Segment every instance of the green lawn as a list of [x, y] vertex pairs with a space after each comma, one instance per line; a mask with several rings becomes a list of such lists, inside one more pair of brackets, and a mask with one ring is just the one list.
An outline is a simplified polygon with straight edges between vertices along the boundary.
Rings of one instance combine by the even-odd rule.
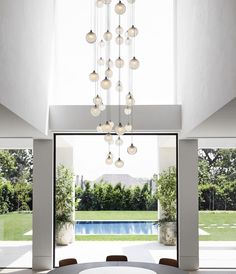
[[[199, 227], [210, 234], [206, 236], [200, 236], [200, 240], [225, 241], [236, 241], [236, 211], [230, 211], [226, 212], [222, 211], [208, 212], [204, 211], [199, 213]], [[19, 213], [15, 212], [7, 214], [0, 215], [0, 240], [31, 240], [32, 236], [24, 236], [24, 234], [32, 229], [32, 214], [28, 213]], [[154, 211], [81, 211], [76, 213], [76, 219], [79, 220], [156, 220], [157, 213]], [[106, 241], [115, 240], [157, 240], [157, 235], [120, 235], [92, 235], [90, 236], [76, 236], [76, 240], [108, 240]]]
[[11, 241], [18, 240], [32, 240], [32, 236], [26, 236], [23, 234], [31, 230], [32, 230], [32, 214], [30, 213], [22, 213], [14, 212], [12, 213], [11, 213], [0, 215], [0, 240], [13, 240]]
[[201, 236], [198, 238], [202, 241], [236, 241], [236, 211], [213, 211], [215, 212], [207, 211], [202, 211], [199, 215], [199, 228], [200, 228], [209, 233], [210, 235], [205, 236]]

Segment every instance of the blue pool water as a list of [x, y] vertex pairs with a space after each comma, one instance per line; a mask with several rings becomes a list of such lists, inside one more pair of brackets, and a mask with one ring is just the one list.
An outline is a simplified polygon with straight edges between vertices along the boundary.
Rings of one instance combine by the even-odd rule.
[[153, 226], [153, 221], [77, 221], [75, 227], [75, 231], [76, 235], [84, 235], [105, 234], [122, 235], [126, 234], [133, 235], [138, 235], [157, 234], [157, 228], [154, 224]]

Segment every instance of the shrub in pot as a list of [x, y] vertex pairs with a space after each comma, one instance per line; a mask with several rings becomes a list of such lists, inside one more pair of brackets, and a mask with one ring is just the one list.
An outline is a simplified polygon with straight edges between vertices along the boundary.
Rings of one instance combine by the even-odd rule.
[[168, 169], [162, 172], [159, 176], [159, 178], [153, 177], [156, 182], [157, 186], [157, 198], [161, 207], [162, 213], [160, 217], [156, 223], [159, 227], [159, 239], [160, 243], [167, 245], [176, 245], [176, 167], [169, 167]]
[[60, 164], [57, 168], [56, 178], [55, 213], [56, 237], [56, 243], [59, 245], [67, 245], [73, 242], [75, 237], [74, 226], [74, 212], [75, 208], [74, 193], [73, 178], [73, 174], [71, 170], [67, 168]]

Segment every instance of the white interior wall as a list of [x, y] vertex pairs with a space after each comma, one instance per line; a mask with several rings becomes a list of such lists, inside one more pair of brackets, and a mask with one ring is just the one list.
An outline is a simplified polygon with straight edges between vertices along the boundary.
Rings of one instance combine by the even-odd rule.
[[182, 108], [182, 118], [183, 134], [186, 134], [219, 109], [236, 97], [236, 79], [235, 75], [236, 71], [236, 60], [235, 56], [236, 40], [236, 0], [210, 0], [206, 1], [192, 0], [177, 0], [177, 91], [181, 98]]
[[13, 112], [43, 133], [47, 133], [48, 119], [48, 96], [50, 84], [50, 75], [53, 44], [54, 8], [54, 0], [20, 0], [16, 1], [12, 0], [0, 0], [0, 35], [1, 39], [0, 48], [0, 103], [5, 106]]

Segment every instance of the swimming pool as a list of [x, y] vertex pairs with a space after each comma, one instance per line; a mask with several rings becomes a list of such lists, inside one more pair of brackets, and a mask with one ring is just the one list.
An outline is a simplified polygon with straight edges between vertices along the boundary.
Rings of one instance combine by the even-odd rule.
[[76, 221], [75, 228], [75, 234], [78, 235], [92, 235], [99, 234], [126, 235], [148, 235], [152, 234], [156, 235], [157, 233], [157, 227], [155, 226], [153, 221]]

